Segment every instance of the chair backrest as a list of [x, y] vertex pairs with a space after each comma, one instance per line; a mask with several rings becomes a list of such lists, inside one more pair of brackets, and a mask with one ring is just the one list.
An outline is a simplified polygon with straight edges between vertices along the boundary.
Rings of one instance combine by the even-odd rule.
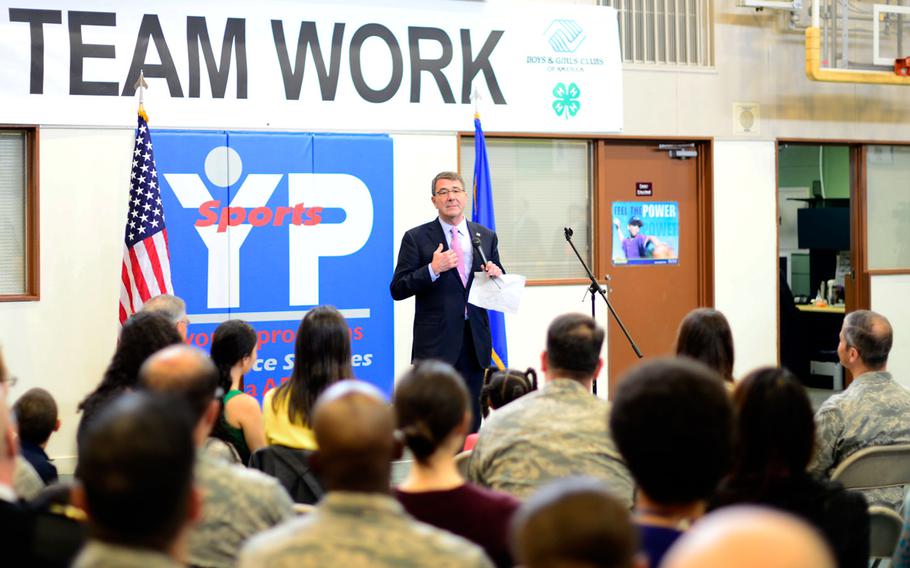
[[257, 450], [252, 454], [249, 467], [275, 477], [282, 484], [296, 503], [314, 504], [320, 500], [325, 492], [320, 481], [310, 469], [308, 463], [309, 456], [312, 452], [304, 450], [279, 446], [267, 446]]
[[473, 450], [468, 450], [461, 452], [455, 456], [455, 464], [458, 470], [462, 477], [467, 478], [470, 465], [470, 462]]
[[848, 489], [867, 489], [910, 485], [910, 444], [899, 444], [886, 446], [874, 446], [857, 451], [839, 464], [832, 474], [831, 478], [840, 482]]
[[901, 516], [888, 507], [872, 506], [869, 508], [870, 524], [870, 557], [877, 558], [891, 558], [899, 541], [903, 523]]

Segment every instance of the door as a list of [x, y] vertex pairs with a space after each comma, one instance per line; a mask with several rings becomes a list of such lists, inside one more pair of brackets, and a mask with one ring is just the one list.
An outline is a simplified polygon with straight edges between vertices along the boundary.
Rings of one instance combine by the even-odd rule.
[[[679, 323], [690, 310], [713, 303], [709, 174], [710, 169], [709, 144], [701, 142], [690, 145], [671, 143], [684, 148], [684, 152], [658, 149], [658, 142], [603, 141], [599, 143], [597, 167], [598, 195], [596, 222], [598, 226], [598, 275], [609, 275], [609, 299], [645, 357], [672, 355]], [[611, 317], [608, 326], [608, 369], [609, 391], [612, 396], [619, 377], [638, 360], [616, 321]]]

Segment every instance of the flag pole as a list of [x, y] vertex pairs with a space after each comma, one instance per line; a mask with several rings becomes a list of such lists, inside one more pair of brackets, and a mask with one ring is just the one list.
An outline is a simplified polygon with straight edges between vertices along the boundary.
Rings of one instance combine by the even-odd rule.
[[148, 85], [144, 78], [144, 70], [140, 69], [140, 74], [138, 79], [134, 84], [134, 89], [138, 89], [139, 93], [139, 112], [147, 122], [148, 119], [144, 109], [144, 95], [145, 91], [148, 87]]

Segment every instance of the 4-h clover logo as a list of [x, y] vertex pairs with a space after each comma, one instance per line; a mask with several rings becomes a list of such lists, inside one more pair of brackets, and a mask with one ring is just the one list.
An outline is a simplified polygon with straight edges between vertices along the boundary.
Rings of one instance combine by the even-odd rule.
[[580, 90], [577, 85], [573, 82], [567, 86], [561, 82], [553, 88], [553, 96], [556, 97], [552, 104], [554, 110], [558, 116], [563, 116], [567, 119], [576, 115], [580, 111], [581, 104], [578, 99], [580, 96]]

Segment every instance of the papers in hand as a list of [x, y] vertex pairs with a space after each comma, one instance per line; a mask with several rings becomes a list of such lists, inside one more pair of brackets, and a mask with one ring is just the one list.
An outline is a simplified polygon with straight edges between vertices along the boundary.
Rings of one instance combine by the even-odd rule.
[[485, 272], [475, 272], [469, 295], [468, 302], [481, 308], [510, 313], [517, 313], [525, 285], [526, 279], [523, 275], [507, 274], [491, 279]]

